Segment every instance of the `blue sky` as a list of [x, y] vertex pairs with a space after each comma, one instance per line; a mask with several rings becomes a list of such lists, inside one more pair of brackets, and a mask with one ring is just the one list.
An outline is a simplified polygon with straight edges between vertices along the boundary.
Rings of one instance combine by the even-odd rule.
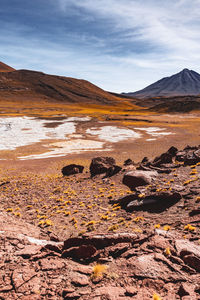
[[126, 92], [135, 91], [163, 77], [168, 76], [187, 68], [200, 72], [200, 0], [142, 0], [21, 0], [0, 0], [0, 60], [18, 69], [30, 69], [42, 71], [48, 73], [86, 79], [106, 90], [118, 92]]

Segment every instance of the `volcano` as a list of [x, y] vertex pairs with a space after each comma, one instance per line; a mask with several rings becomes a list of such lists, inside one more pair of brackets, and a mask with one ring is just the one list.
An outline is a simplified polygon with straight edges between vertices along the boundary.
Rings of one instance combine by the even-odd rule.
[[125, 95], [137, 98], [141, 98], [162, 97], [186, 96], [196, 96], [200, 95], [200, 74], [192, 70], [187, 69], [183, 69], [182, 71], [176, 74], [169, 77], [162, 78], [162, 79], [152, 84], [141, 90], [135, 92], [123, 93]]

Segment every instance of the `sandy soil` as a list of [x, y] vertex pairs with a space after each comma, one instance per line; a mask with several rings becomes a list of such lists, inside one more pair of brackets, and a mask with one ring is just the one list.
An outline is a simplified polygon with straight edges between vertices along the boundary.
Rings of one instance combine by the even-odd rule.
[[[186, 291], [191, 299], [199, 295], [199, 280], [198, 265], [194, 267], [191, 261], [186, 265], [174, 245], [178, 242], [184, 247], [185, 240], [192, 249], [192, 258], [199, 262], [199, 249], [199, 232], [200, 228], [199, 217], [199, 179], [200, 165], [192, 166], [178, 166], [169, 174], [159, 174], [153, 185], [149, 185], [144, 189], [148, 194], [152, 189], [170, 191], [180, 188], [182, 195], [178, 202], [162, 210], [148, 211], [144, 209], [129, 212], [122, 208], [117, 200], [133, 193], [121, 182], [126, 170], [123, 166], [124, 159], [130, 158], [138, 163], [145, 156], [152, 158], [164, 152], [173, 145], [180, 149], [184, 148], [187, 144], [194, 145], [199, 144], [199, 114], [193, 115], [158, 115], [140, 116], [101, 115], [101, 118], [92, 118], [85, 121], [70, 120], [75, 123], [76, 131], [70, 132], [67, 141], [59, 138], [63, 132], [58, 130], [58, 139], [44, 139], [34, 144], [0, 152], [0, 193], [1, 197], [0, 212], [2, 218], [0, 223], [1, 241], [0, 253], [3, 259], [0, 267], [6, 276], [0, 276], [0, 298], [5, 299], [71, 299], [112, 299], [183, 299], [181, 295]], [[109, 234], [136, 234], [136, 243], [118, 243], [101, 249], [97, 258], [77, 262], [73, 257], [62, 258], [62, 253], [55, 252], [56, 247], [50, 247], [49, 250], [38, 247], [38, 242], [57, 241], [61, 243], [73, 237], [81, 238], [86, 234], [94, 235], [98, 233]], [[89, 171], [90, 160], [97, 156], [112, 156], [123, 169], [120, 173], [109, 178], [101, 176], [91, 178]], [[61, 149], [69, 150], [69, 143], [79, 140], [85, 141], [78, 146], [83, 147], [92, 141], [99, 144], [99, 149], [77, 153], [68, 153], [64, 156], [36, 159], [19, 160], [19, 157], [44, 154], [50, 149]], [[108, 141], [97, 135], [86, 135], [88, 128], [96, 128], [96, 133], [109, 126], [114, 139], [128, 133], [124, 140]], [[59, 115], [52, 118], [37, 115], [45, 124], [45, 130], [52, 130], [64, 125], [65, 117]], [[61, 173], [62, 167], [71, 163], [84, 165], [84, 173], [65, 177]], [[92, 276], [95, 263], [106, 264], [107, 272], [93, 281]], [[88, 268], [86, 275], [80, 277], [79, 272], [84, 267]], [[187, 286], [181, 287], [186, 281], [193, 290], [191, 292]], [[113, 134], [113, 128], [117, 128], [117, 135]], [[146, 272], [147, 265], [146, 258], [150, 272]], [[133, 131], [142, 136], [134, 136]], [[21, 248], [23, 254], [17, 254]], [[104, 130], [107, 139], [108, 132]], [[129, 136], [130, 131], [133, 136]]]

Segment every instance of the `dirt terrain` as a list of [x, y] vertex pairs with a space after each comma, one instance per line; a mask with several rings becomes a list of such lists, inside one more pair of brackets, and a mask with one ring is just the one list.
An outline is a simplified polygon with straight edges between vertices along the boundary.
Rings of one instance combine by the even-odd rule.
[[[0, 167], [0, 299], [7, 300], [15, 299], [30, 300], [61, 299], [106, 300], [131, 299], [200, 300], [200, 197], [199, 174], [200, 170], [199, 111], [194, 110], [190, 113], [162, 113], [149, 109], [151, 104], [144, 107], [135, 100], [108, 93], [85, 81], [24, 70], [15, 71], [0, 73], [0, 124], [1, 136]], [[79, 144], [78, 150], [70, 147]], [[6, 67], [1, 63], [0, 71]], [[100, 147], [92, 148], [96, 142]]]
[[[116, 167], [112, 164], [100, 174], [95, 175], [88, 163], [81, 162], [84, 168], [83, 173], [63, 177], [61, 165], [53, 164], [44, 170], [37, 173], [24, 170], [20, 175], [14, 168], [2, 169], [1, 186], [1, 255], [2, 259], [1, 268], [0, 295], [1, 299], [199, 299], [200, 295], [199, 277], [200, 265], [200, 251], [199, 236], [200, 228], [199, 215], [200, 211], [199, 188], [200, 156], [194, 158], [199, 148], [187, 148], [182, 152], [171, 155], [175, 148], [153, 160], [146, 161], [136, 165], [129, 161], [120, 166], [116, 174], [112, 173]], [[134, 178], [124, 180], [128, 172], [140, 172], [145, 175], [153, 171], [151, 182], [135, 184]], [[143, 205], [150, 198], [156, 201]]]

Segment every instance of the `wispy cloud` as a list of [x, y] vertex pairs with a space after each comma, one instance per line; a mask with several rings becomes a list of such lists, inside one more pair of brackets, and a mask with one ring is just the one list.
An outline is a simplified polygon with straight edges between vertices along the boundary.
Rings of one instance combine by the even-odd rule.
[[117, 35], [119, 44], [124, 43], [124, 48], [129, 46], [129, 51], [122, 51], [118, 57], [111, 54], [113, 58], [125, 65], [129, 64], [133, 67], [146, 69], [147, 73], [153, 72], [152, 79], [157, 77], [154, 74], [155, 70], [160, 75], [161, 72], [166, 75], [185, 67], [193, 68], [199, 71], [198, 62], [200, 58], [200, 37], [199, 33], [200, 19], [200, 0], [191, 1], [183, 0], [176, 1], [172, 0], [164, 1], [149, 0], [144, 2], [139, 0], [125, 0], [121, 1], [115, 0], [76, 0], [76, 2], [69, 0], [58, 0], [61, 9], [66, 12], [69, 7], [76, 7], [82, 10], [83, 14], [86, 13], [95, 15], [97, 22], [105, 22], [108, 29]]
[[0, 51], [1, 59], [17, 68], [29, 68], [36, 69], [46, 72], [86, 79], [108, 90], [119, 91], [135, 91], [154, 81], [178, 71], [186, 67], [200, 72], [200, 67], [198, 63], [200, 59], [200, 37], [199, 33], [200, 23], [200, 0], [189, 1], [185, 0], [159, 0], [150, 0], [146, 1], [136, 0], [49, 0], [49, 6], [45, 9], [46, 0], [36, 0], [36, 5], [31, 8], [34, 12], [28, 11], [28, 16], [25, 23], [22, 17], [16, 17], [13, 9], [12, 20], [0, 20]]

